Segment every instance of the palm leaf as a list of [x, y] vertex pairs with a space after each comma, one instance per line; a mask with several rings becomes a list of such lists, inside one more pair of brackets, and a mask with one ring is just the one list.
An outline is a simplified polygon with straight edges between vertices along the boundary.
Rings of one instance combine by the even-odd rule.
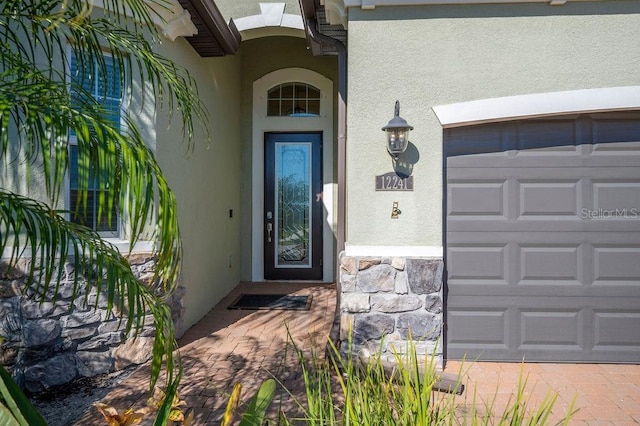
[[[27, 283], [43, 296], [48, 292], [57, 293], [63, 276], [61, 265], [69, 261], [74, 267], [74, 300], [80, 293], [81, 274], [92, 271], [86, 285], [92, 285], [107, 295], [109, 308], [117, 308], [127, 330], [141, 328], [147, 309], [154, 315], [156, 330], [150, 389], [154, 387], [164, 364], [167, 373], [168, 395], [176, 387], [181, 375], [174, 373], [173, 351], [176, 347], [170, 311], [164, 302], [173, 290], [180, 272], [182, 250], [176, 210], [176, 200], [151, 149], [147, 146], [134, 117], [124, 114], [124, 128], [108, 120], [100, 103], [75, 82], [69, 80], [71, 56], [75, 56], [84, 66], [95, 67], [100, 75], [109, 75], [104, 56], [105, 47], [120, 65], [114, 76], [120, 86], [132, 88], [134, 83], [145, 88], [142, 101], [170, 112], [179, 111], [188, 152], [194, 136], [194, 119], [201, 123], [207, 136], [206, 111], [199, 99], [195, 82], [184, 69], [155, 52], [154, 45], [160, 38], [150, 3], [159, 8], [168, 7], [164, 0], [104, 0], [102, 13], [92, 14], [92, 2], [80, 0], [7, 0], [0, 3], [0, 157], [5, 167], [15, 167], [26, 179], [26, 189], [35, 170], [44, 183], [47, 199], [33, 200], [10, 188], [0, 188], [0, 253], [8, 253], [13, 266], [25, 255], [34, 257], [27, 272]], [[117, 249], [90, 230], [65, 219], [70, 213], [60, 209], [69, 163], [70, 133], [77, 139], [78, 164], [83, 165], [78, 187], [80, 200], [86, 200], [90, 182], [89, 175], [99, 176], [98, 216], [111, 215], [115, 206], [127, 206], [118, 212], [126, 221], [131, 248], [139, 239], [150, 235], [154, 243], [155, 275], [149, 288], [136, 281], [126, 260]], [[135, 91], [129, 90], [122, 101], [125, 106], [132, 101]]]
[[36, 426], [46, 426], [46, 423], [21, 390], [4, 367], [0, 366], [0, 424], [5, 425]]

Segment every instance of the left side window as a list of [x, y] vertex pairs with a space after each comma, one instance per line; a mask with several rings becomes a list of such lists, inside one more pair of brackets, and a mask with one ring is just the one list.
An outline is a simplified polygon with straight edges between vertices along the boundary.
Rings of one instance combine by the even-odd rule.
[[[88, 227], [96, 231], [103, 237], [118, 237], [120, 221], [118, 214], [118, 207], [114, 202], [109, 213], [106, 201], [100, 211], [99, 206], [101, 197], [105, 201], [109, 190], [101, 181], [101, 177], [92, 168], [88, 162], [79, 162], [78, 153], [78, 140], [73, 130], [70, 132], [69, 151], [69, 168], [68, 207], [71, 221]], [[121, 102], [123, 93], [118, 74], [120, 72], [118, 64], [111, 55], [104, 53], [104, 67], [98, 66], [96, 62], [90, 63], [86, 60], [79, 60], [72, 53], [70, 67], [71, 95], [73, 100], [91, 95], [95, 101], [100, 105], [104, 115], [119, 129], [121, 125]], [[88, 189], [86, 194], [79, 190], [79, 183], [88, 178]], [[101, 75], [106, 70], [107, 75]]]

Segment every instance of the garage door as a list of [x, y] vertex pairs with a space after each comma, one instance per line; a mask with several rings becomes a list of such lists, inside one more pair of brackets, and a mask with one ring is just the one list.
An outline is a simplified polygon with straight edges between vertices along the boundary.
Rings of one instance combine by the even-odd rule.
[[459, 359], [594, 362], [640, 362], [640, 113], [615, 114], [586, 115], [540, 120], [529, 120], [447, 129], [443, 135], [446, 163], [446, 230], [447, 300], [446, 352], [448, 359]]

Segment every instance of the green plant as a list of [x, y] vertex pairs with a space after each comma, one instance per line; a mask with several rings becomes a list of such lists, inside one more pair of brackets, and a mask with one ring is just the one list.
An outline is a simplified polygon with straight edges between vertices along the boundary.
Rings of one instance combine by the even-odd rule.
[[[124, 125], [111, 119], [102, 102], [69, 75], [73, 56], [87, 70], [95, 71], [106, 87], [143, 87], [142, 102], [180, 113], [185, 140], [191, 145], [194, 132], [193, 118], [197, 118], [205, 126], [205, 110], [198, 97], [197, 87], [187, 71], [156, 52], [154, 45], [162, 37], [154, 21], [155, 9], [168, 7], [164, 0], [103, 0], [101, 11], [94, 13], [92, 0], [7, 0], [0, 4], [0, 162], [29, 186], [33, 173], [46, 192], [35, 200], [26, 188], [21, 194], [11, 182], [0, 181], [0, 254], [9, 253], [9, 267], [15, 267], [20, 259], [29, 256], [26, 283], [37, 294], [58, 293], [66, 263], [73, 265], [75, 299], [79, 298], [82, 272], [92, 271], [85, 284], [107, 294], [109, 308], [117, 309], [127, 333], [143, 328], [147, 310], [153, 314], [156, 329], [149, 390], [154, 389], [163, 369], [167, 380], [167, 394], [174, 395], [180, 378], [173, 352], [176, 348], [171, 313], [165, 301], [174, 289], [180, 270], [182, 250], [174, 196], [151, 149], [146, 144], [133, 113], [121, 107]], [[111, 220], [114, 209], [124, 218], [131, 248], [143, 236], [154, 240], [155, 274], [148, 287], [137, 280], [125, 258], [115, 246], [102, 239], [97, 232], [66, 219], [76, 213], [62, 210], [60, 206], [70, 162], [70, 140], [72, 133], [77, 147], [79, 210], [86, 209], [89, 190], [96, 190], [98, 220]], [[170, 410], [171, 396], [160, 410], [156, 424], [166, 423]], [[105, 48], [118, 66], [110, 67], [105, 60]], [[129, 90], [121, 106], [139, 91]], [[3, 377], [4, 386], [11, 386], [11, 381]]]
[[4, 367], [0, 366], [0, 424], [4, 426], [46, 426], [46, 423], [21, 390]]
[[[285, 425], [302, 423], [315, 426], [342, 425], [397, 425], [416, 426], [439, 425], [548, 425], [558, 395], [551, 392], [537, 405], [527, 395], [527, 378], [521, 373], [516, 394], [503, 411], [496, 412], [495, 399], [479, 404], [474, 395], [472, 406], [463, 411], [455, 392], [462, 383], [458, 383], [447, 392], [440, 392], [436, 390], [442, 374], [438, 369], [435, 356], [418, 356], [414, 345], [410, 339], [404, 353], [392, 352], [393, 363], [386, 361], [381, 355], [383, 351], [382, 343], [377, 353], [366, 359], [353, 354], [350, 339], [345, 355], [329, 340], [326, 359], [313, 354], [310, 359], [294, 344], [302, 370], [305, 386], [304, 398], [297, 398], [289, 391], [303, 414], [301, 418], [281, 418], [280, 422]], [[566, 424], [574, 413], [571, 406], [561, 424]], [[459, 377], [463, 376], [462, 366]]]
[[[275, 395], [276, 383], [274, 379], [266, 379], [261, 385], [256, 393], [249, 402], [246, 408], [242, 414], [239, 426], [260, 426], [263, 424], [267, 410], [271, 404]], [[231, 426], [233, 423], [240, 405], [242, 386], [240, 383], [236, 383], [231, 394], [225, 410], [221, 426]]]

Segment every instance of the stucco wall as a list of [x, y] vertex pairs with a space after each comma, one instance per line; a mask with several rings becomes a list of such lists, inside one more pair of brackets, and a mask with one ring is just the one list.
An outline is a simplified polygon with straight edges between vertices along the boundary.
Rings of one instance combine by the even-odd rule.
[[[242, 116], [240, 125], [242, 145], [242, 186], [241, 251], [242, 255], [241, 264], [241, 280], [251, 281], [252, 260], [251, 251], [251, 223], [252, 202], [251, 195], [252, 182], [251, 178], [252, 160], [252, 142], [253, 82], [266, 74], [279, 69], [294, 67], [306, 68], [317, 72], [332, 80], [335, 88], [337, 84], [337, 57], [314, 57], [306, 47], [306, 40], [302, 38], [288, 37], [268, 37], [259, 39], [253, 39], [242, 43], [240, 51], [241, 55], [242, 82], [241, 86]], [[334, 111], [338, 110], [334, 99]]]
[[[442, 246], [442, 128], [431, 108], [436, 105], [513, 95], [602, 87], [638, 85], [640, 80], [640, 1], [606, 2], [569, 3], [563, 6], [550, 6], [546, 4], [390, 7], [379, 7], [374, 10], [349, 9], [348, 155], [348, 210], [347, 243], [353, 245]], [[410, 140], [419, 149], [419, 160], [413, 169], [415, 191], [411, 192], [375, 192], [374, 176], [392, 171], [391, 159], [385, 148], [385, 135], [380, 129], [393, 115], [393, 107], [396, 99], [401, 101], [401, 114], [414, 128]], [[397, 221], [390, 218], [393, 201], [398, 201], [402, 213]]]
[[230, 56], [219, 58], [200, 58], [186, 41], [181, 38], [174, 43], [164, 43], [162, 52], [185, 67], [198, 82], [200, 96], [208, 110], [211, 133], [211, 143], [207, 141], [201, 129], [197, 127], [193, 151], [188, 154], [186, 145], [182, 136], [180, 122], [175, 119], [168, 128], [166, 111], [158, 113], [156, 143], [158, 160], [177, 199], [179, 220], [183, 240], [184, 252], [182, 283], [187, 289], [185, 298], [186, 312], [184, 321], [186, 329], [199, 320], [239, 282], [240, 236], [240, 136], [239, 128], [240, 106], [239, 96], [240, 80], [240, 56]]

